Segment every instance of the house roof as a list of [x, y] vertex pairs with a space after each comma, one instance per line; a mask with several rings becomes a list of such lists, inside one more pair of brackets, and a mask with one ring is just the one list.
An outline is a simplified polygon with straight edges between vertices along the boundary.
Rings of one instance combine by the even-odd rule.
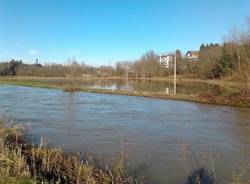
[[189, 53], [196, 55], [200, 54], [199, 53], [199, 51], [189, 51], [185, 54], [187, 55]]

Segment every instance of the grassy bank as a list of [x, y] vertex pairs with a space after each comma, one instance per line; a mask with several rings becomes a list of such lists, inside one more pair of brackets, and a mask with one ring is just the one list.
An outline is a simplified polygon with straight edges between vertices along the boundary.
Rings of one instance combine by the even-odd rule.
[[70, 183], [74, 184], [78, 183], [99, 184], [109, 184], [113, 183], [118, 184], [129, 184], [140, 183], [128, 175], [125, 170], [123, 162], [125, 160], [121, 156], [111, 170], [107, 166], [103, 167], [99, 166], [89, 157], [80, 155], [70, 155], [64, 154], [60, 149], [55, 149], [47, 148], [44, 139], [41, 139], [41, 143], [38, 146], [30, 144], [28, 142], [25, 138], [24, 129], [19, 126], [12, 126], [5, 120], [1, 119], [0, 122], [0, 184], [4, 183], [15, 184], [51, 183]]
[[[87, 88], [77, 84], [80, 81], [84, 79], [78, 78], [69, 79], [65, 78], [40, 78], [20, 77], [22, 78], [17, 77], [11, 78], [12, 77], [6, 78], [0, 78], [0, 84], [17, 85], [30, 87], [53, 88], [57, 89], [61, 89], [67, 92], [83, 91], [85, 92], [98, 93], [118, 95], [141, 96], [141, 97], [156, 98], [172, 100], [179, 100], [196, 102], [203, 103], [211, 104], [228, 105], [243, 107], [250, 107], [250, 94], [243, 92], [239, 91], [237, 83], [232, 84], [232, 82], [226, 83], [228, 82], [212, 81], [207, 81], [207, 84], [215, 83], [224, 87], [227, 86], [231, 86], [232, 89], [237, 89], [237, 90], [224, 93], [213, 93], [204, 91], [198, 94], [193, 95], [179, 94], [175, 95], [167, 94], [162, 92], [142, 91], [125, 91], [117, 90], [101, 89]], [[197, 84], [198, 86], [200, 81], [197, 81], [197, 79], [193, 79]], [[54, 82], [61, 80], [61, 83]], [[183, 82], [179, 80], [177, 84]], [[192, 79], [189, 79], [190, 84]], [[159, 78], [155, 80], [160, 80]]]

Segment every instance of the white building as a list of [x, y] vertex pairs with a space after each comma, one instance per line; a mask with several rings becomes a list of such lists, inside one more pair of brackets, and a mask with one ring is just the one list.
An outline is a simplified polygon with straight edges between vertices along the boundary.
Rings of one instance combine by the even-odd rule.
[[160, 55], [160, 57], [159, 61], [161, 65], [167, 68], [171, 67], [170, 66], [170, 63], [173, 62], [174, 58], [174, 55], [168, 54], [162, 54], [164, 55]]

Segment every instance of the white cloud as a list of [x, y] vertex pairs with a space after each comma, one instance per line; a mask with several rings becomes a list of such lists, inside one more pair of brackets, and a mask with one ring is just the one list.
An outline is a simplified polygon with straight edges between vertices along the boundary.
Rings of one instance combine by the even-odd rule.
[[31, 55], [37, 55], [38, 53], [38, 51], [33, 49], [29, 49], [31, 50], [28, 50], [28, 53]]
[[70, 55], [76, 55], [80, 53], [78, 50], [74, 50], [70, 52]]

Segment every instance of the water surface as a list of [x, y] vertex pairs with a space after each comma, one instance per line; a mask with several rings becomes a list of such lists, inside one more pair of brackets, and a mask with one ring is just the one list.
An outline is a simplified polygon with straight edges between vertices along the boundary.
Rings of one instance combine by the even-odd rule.
[[[93, 88], [100, 89], [117, 90], [135, 92], [135, 91], [152, 92], [158, 92], [168, 94], [173, 94], [174, 87], [173, 80], [154, 80], [144, 79], [146, 80], [138, 79], [139, 80], [133, 79], [129, 80], [121, 79], [96, 79], [66, 78], [57, 78], [53, 79], [49, 78], [48, 79], [44, 78], [36, 79], [22, 79], [23, 81], [27, 80], [28, 82], [43, 83], [50, 85], [62, 87], [65, 86], [71, 86], [77, 88], [83, 87], [84, 88]], [[176, 94], [194, 95], [202, 93], [210, 93], [218, 95], [223, 94], [229, 93], [230, 90], [217, 85], [199, 82], [182, 82], [181, 80], [177, 80]]]
[[128, 157], [128, 166], [144, 176], [153, 183], [179, 183], [184, 182], [186, 177], [195, 169], [204, 164], [208, 167], [212, 167], [216, 169], [219, 182], [224, 183], [231, 181], [233, 176], [233, 169], [240, 168], [245, 161], [250, 162], [250, 109], [240, 108], [225, 106], [210, 105], [188, 102], [154, 99], [140, 97], [84, 93], [86, 92], [68, 93], [59, 90], [21, 87], [4, 85], [0, 85], [0, 112], [1, 112], [17, 122], [29, 122], [29, 133], [37, 143], [41, 135], [45, 135], [49, 139], [49, 143], [53, 146], [59, 146], [66, 151], [71, 152], [87, 152], [107, 158], [113, 158], [123, 151]]

